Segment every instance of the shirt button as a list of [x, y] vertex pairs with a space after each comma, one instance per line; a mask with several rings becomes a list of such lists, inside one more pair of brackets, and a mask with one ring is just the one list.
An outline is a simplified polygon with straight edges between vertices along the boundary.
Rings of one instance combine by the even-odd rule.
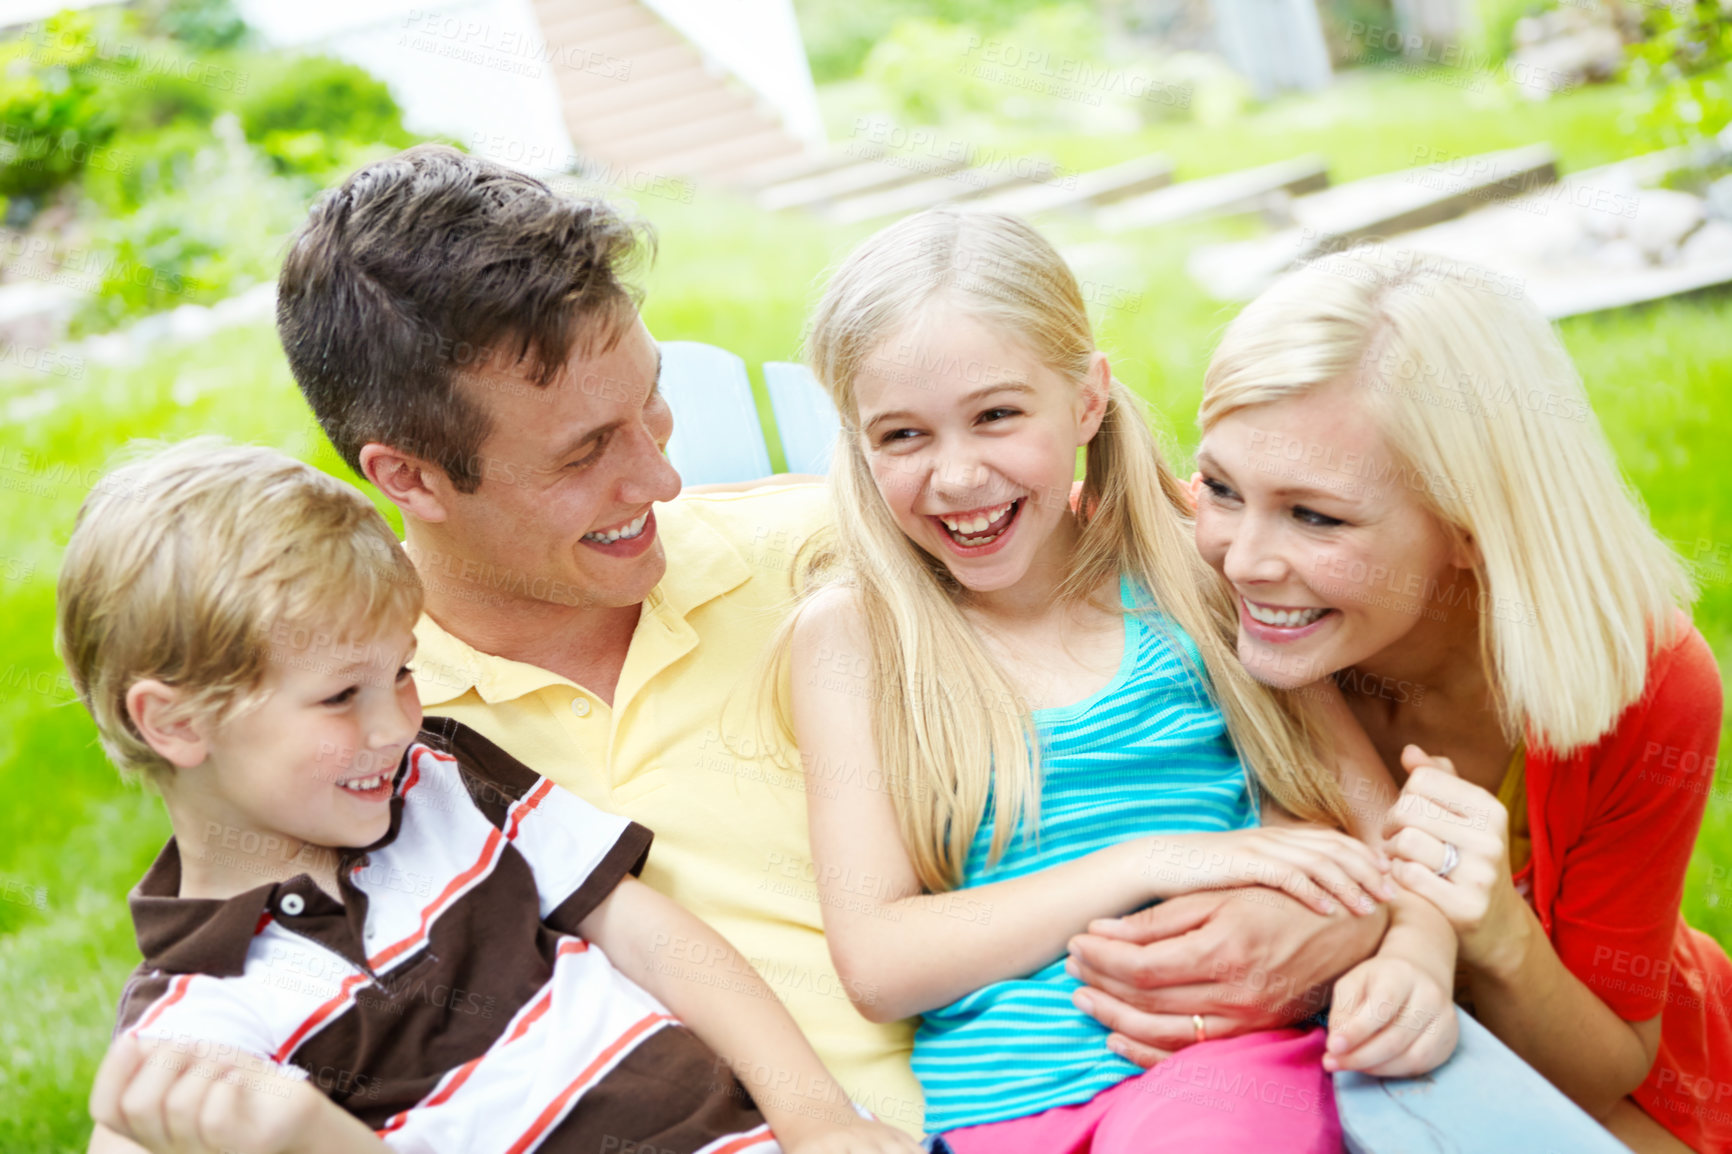
[[571, 709], [575, 716], [582, 718], [587, 717], [591, 711], [591, 706], [589, 701], [586, 697], [578, 696], [573, 701], [571, 705]]
[[294, 893], [288, 893], [281, 898], [279, 904], [282, 912], [290, 916], [300, 915], [304, 911], [305, 903], [301, 895]]

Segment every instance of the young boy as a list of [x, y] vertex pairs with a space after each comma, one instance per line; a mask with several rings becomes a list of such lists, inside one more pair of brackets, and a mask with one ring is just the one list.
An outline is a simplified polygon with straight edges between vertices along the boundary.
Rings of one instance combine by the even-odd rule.
[[143, 962], [122, 993], [118, 1031], [92, 1088], [93, 1150], [207, 1151], [585, 1151], [594, 1154], [831, 1154], [918, 1150], [911, 1138], [856, 1113], [768, 987], [716, 932], [634, 878], [650, 848], [649, 830], [586, 805], [455, 722], [425, 728], [408, 668], [423, 594], [415, 570], [381, 517], [356, 490], [275, 452], [207, 439], [185, 443], [110, 473], [84, 503], [60, 573], [57, 642], [109, 755], [125, 777], [144, 777], [162, 793], [175, 835], [130, 898]]

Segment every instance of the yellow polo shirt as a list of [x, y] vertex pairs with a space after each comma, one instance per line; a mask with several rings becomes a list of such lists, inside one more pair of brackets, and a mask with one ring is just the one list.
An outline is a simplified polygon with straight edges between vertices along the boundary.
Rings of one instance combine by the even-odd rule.
[[[832, 964], [824, 939], [809, 840], [803, 778], [791, 753], [782, 769], [765, 752], [756, 714], [763, 648], [790, 608], [792, 563], [803, 542], [830, 517], [823, 486], [795, 485], [735, 493], [683, 497], [655, 508], [667, 560], [667, 574], [645, 601], [611, 706], [581, 686], [539, 667], [479, 652], [424, 616], [416, 628], [420, 648], [412, 664], [425, 711], [467, 724], [540, 773], [598, 807], [642, 823], [656, 835], [642, 879], [708, 922], [744, 953], [777, 993], [847, 1092], [881, 1119], [917, 1133], [923, 1114], [922, 1097], [909, 1065], [914, 1023], [875, 1025], [860, 1016]], [[754, 1093], [801, 1094], [769, 1072], [747, 1085]], [[671, 964], [691, 955], [682, 943], [666, 943]]]

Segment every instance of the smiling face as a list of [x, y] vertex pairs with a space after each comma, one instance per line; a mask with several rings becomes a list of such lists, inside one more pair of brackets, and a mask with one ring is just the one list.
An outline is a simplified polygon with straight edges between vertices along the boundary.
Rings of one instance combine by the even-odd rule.
[[940, 560], [964, 587], [979, 594], [1010, 590], [1037, 568], [1048, 576], [1063, 573], [1067, 544], [1058, 530], [1073, 525], [1068, 503], [1077, 452], [1098, 430], [1105, 402], [1105, 361], [1097, 354], [1090, 380], [1080, 387], [1060, 377], [1004, 331], [941, 305], [881, 344], [854, 379], [861, 447], [879, 491], [899, 527], [919, 547]]
[[[633, 319], [611, 349], [586, 356], [576, 350], [562, 373], [543, 389], [516, 374], [487, 371], [458, 385], [490, 414], [491, 431], [479, 450], [480, 486], [471, 494], [443, 491], [442, 544], [478, 571], [461, 579], [478, 581], [491, 594], [589, 608], [620, 608], [640, 603], [662, 577], [666, 563], [651, 504], [677, 497], [681, 480], [662, 452], [672, 433], [672, 414], [657, 387], [661, 352], [640, 321]], [[430, 587], [451, 581], [436, 570], [428, 573]]]
[[1424, 505], [1419, 478], [1396, 463], [1378, 427], [1349, 384], [1338, 382], [1276, 402], [1239, 410], [1217, 421], [1204, 436], [1198, 452], [1196, 539], [1200, 553], [1231, 582], [1239, 604], [1238, 654], [1251, 674], [1271, 686], [1292, 687], [1459, 630], [1478, 620], [1472, 551]]
[[[229, 876], [238, 891], [302, 871], [310, 857], [304, 850], [366, 846], [378, 840], [389, 828], [393, 775], [423, 716], [408, 665], [416, 640], [406, 625], [363, 640], [335, 640], [319, 629], [282, 629], [275, 635], [259, 705], [211, 726], [203, 738], [204, 761], [174, 771], [164, 788], [187, 856], [203, 859], [205, 878]], [[232, 850], [236, 846], [257, 860], [243, 861]]]

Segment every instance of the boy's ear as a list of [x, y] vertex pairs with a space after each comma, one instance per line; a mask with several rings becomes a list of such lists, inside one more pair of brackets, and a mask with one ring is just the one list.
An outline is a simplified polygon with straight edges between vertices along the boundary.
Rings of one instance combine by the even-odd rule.
[[364, 475], [403, 513], [424, 522], [437, 523], [446, 519], [448, 494], [452, 491], [448, 478], [439, 467], [415, 456], [377, 442], [371, 442], [360, 448], [359, 459]]
[[208, 755], [207, 743], [201, 727], [179, 711], [183, 697], [179, 690], [156, 679], [145, 679], [134, 683], [127, 690], [125, 700], [127, 713], [135, 729], [151, 748], [176, 768], [187, 769], [203, 763]]
[[1080, 400], [1079, 424], [1084, 444], [1091, 440], [1098, 431], [1103, 420], [1109, 400], [1112, 378], [1109, 364], [1104, 353], [1097, 351], [1091, 354], [1087, 372], [1082, 385]]

